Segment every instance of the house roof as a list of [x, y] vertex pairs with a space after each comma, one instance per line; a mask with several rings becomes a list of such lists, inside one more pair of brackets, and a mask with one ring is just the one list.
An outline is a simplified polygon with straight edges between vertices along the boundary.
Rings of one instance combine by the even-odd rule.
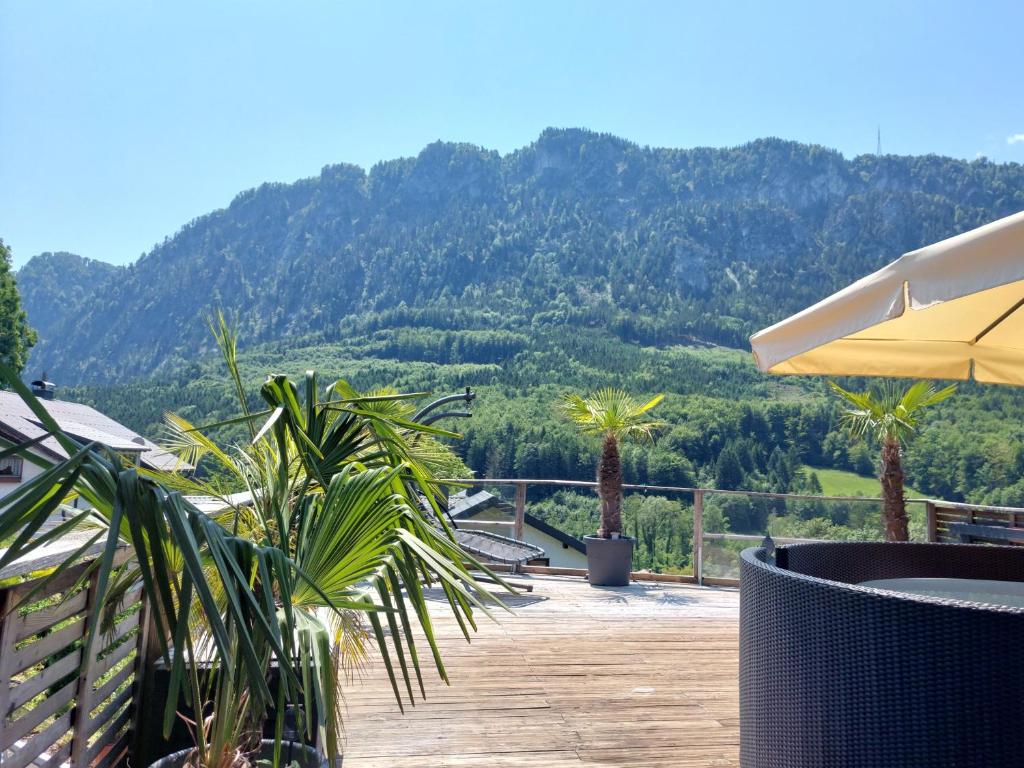
[[[454, 519], [469, 519], [486, 510], [497, 507], [506, 510], [511, 510], [511, 506], [491, 493], [482, 490], [473, 492], [463, 491], [450, 495], [448, 505], [448, 513]], [[586, 555], [586, 547], [583, 542], [539, 518], [526, 512], [524, 516], [524, 523], [570, 547]]]
[[[98, 443], [120, 452], [139, 455], [141, 464], [147, 468], [172, 471], [190, 471], [192, 466], [121, 424], [87, 405], [54, 399], [40, 399], [40, 403], [66, 433], [79, 440]], [[17, 393], [0, 390], [0, 433], [16, 443], [25, 442], [45, 435], [47, 431]], [[39, 451], [54, 459], [67, 458], [67, 454], [55, 438], [47, 437], [37, 445]]]
[[252, 494], [247, 490], [222, 497], [205, 495], [191, 495], [184, 497], [199, 511], [208, 515], [223, 511], [230, 507], [251, 505], [253, 498]]

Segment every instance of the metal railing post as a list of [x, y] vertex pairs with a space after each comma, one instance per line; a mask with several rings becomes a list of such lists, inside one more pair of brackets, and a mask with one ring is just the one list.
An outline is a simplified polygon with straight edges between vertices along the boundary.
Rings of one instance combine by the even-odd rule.
[[698, 585], [703, 585], [703, 508], [704, 490], [696, 489], [693, 493], [693, 571]]

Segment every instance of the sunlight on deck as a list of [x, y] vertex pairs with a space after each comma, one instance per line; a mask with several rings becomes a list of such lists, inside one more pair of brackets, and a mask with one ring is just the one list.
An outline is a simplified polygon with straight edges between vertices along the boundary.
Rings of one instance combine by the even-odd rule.
[[738, 766], [737, 624], [738, 591], [673, 584], [639, 583], [626, 588], [593, 588], [577, 577], [518, 577], [534, 585], [534, 592], [511, 598], [515, 616], [496, 614], [499, 624], [483, 619], [471, 646], [462, 641], [454, 622], [441, 621], [442, 648], [452, 684], [449, 689], [433, 675], [427, 679], [427, 699], [402, 715], [397, 709], [383, 665], [376, 663], [347, 693], [347, 745], [344, 757], [345, 768], [423, 768], [431, 766], [519, 766], [530, 767], [593, 764], [624, 766]]

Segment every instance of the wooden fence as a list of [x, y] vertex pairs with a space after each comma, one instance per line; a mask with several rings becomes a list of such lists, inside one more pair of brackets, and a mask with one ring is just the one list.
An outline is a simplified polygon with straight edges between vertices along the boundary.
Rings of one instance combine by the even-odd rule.
[[935, 500], [928, 500], [926, 504], [927, 536], [929, 541], [942, 542], [960, 542], [960, 537], [950, 531], [950, 526], [958, 523], [1024, 530], [1024, 509], [1008, 507], [986, 506]]
[[[61, 765], [76, 768], [120, 768], [128, 755], [132, 718], [140, 690], [139, 661], [144, 639], [139, 625], [145, 609], [139, 587], [131, 591], [119, 605], [109, 607], [113, 612], [113, 630], [96, 633], [92, 647], [84, 647], [91, 628], [89, 614], [97, 598], [96, 572], [82, 580], [89, 566], [89, 560], [70, 569], [40, 591], [39, 580], [20, 580], [9, 571], [0, 575], [15, 583], [0, 590], [0, 602], [5, 618], [0, 625], [0, 768], [56, 768]], [[17, 564], [22, 573], [31, 573], [41, 566], [38, 562]]]

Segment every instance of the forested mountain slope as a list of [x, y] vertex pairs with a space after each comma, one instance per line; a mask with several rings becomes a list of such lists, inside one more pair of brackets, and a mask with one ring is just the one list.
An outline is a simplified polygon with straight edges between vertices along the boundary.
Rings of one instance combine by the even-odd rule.
[[770, 139], [731, 149], [653, 149], [582, 130], [547, 130], [532, 145], [504, 156], [469, 145], [434, 143], [414, 157], [379, 164], [368, 172], [348, 165], [328, 166], [320, 176], [290, 184], [267, 184], [239, 195], [227, 208], [197, 219], [126, 269], [73, 259], [65, 272], [53, 268], [57, 254], [33, 258], [18, 275], [31, 321], [41, 332], [29, 366], [47, 369], [58, 383], [94, 382], [169, 371], [206, 353], [212, 345], [202, 316], [218, 306], [236, 316], [242, 336], [249, 344], [298, 338], [326, 341], [398, 327], [470, 330], [516, 335], [562, 326], [602, 329], [625, 341], [661, 346], [696, 339], [740, 347], [752, 330], [790, 313], [909, 250], [1024, 208], [1024, 166], [933, 157], [864, 156], [849, 160], [827, 149]]
[[[85, 311], [91, 303], [101, 300], [100, 288], [115, 275], [123, 273], [125, 269], [97, 260], [84, 258], [75, 254], [66, 252], [47, 252], [34, 257], [19, 271], [17, 277], [23, 305], [38, 336], [42, 338], [55, 338], [59, 335], [62, 324], [69, 321], [78, 313]], [[41, 372], [29, 368], [28, 373], [35, 376]], [[45, 359], [37, 357], [36, 361], [45, 364]]]

